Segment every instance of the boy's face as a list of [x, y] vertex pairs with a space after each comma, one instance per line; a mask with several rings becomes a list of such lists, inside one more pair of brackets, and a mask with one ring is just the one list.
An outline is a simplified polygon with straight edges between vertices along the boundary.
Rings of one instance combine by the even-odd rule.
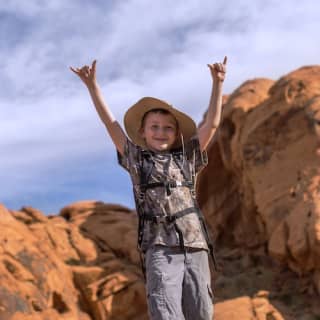
[[148, 148], [153, 151], [159, 152], [168, 150], [172, 147], [176, 140], [178, 133], [176, 121], [174, 117], [170, 114], [166, 114], [156, 113], [150, 112], [145, 118], [143, 127], [141, 129], [140, 133], [142, 137], [145, 141]]

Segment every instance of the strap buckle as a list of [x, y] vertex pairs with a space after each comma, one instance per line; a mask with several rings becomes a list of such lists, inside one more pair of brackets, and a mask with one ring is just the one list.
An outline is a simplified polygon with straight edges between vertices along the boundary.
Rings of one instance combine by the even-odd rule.
[[138, 195], [138, 199], [141, 201], [143, 201], [145, 198], [145, 192], [140, 191]]
[[196, 198], [196, 192], [195, 188], [190, 188], [190, 193], [193, 198]]

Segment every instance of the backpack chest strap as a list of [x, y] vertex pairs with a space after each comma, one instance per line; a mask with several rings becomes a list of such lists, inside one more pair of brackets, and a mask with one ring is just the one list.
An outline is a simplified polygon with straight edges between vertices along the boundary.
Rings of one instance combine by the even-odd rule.
[[171, 223], [176, 221], [177, 219], [182, 217], [188, 214], [195, 213], [197, 213], [197, 208], [195, 207], [190, 207], [183, 210], [177, 212], [171, 215], [165, 215], [167, 216], [159, 215], [145, 214], [144, 217], [145, 220], [148, 221], [158, 224], [161, 223]]
[[193, 188], [193, 183], [190, 181], [165, 181], [163, 182], [155, 182], [151, 183], [141, 184], [140, 185], [141, 192], [146, 192], [147, 189], [150, 189], [159, 187], [163, 187], [166, 189], [167, 195], [170, 195], [171, 194], [171, 190], [172, 188], [181, 187], [187, 187], [191, 189]]
[[163, 216], [157, 215], [146, 215], [144, 216], [145, 220], [150, 221], [156, 224], [165, 223], [172, 223], [178, 235], [179, 243], [179, 245], [181, 249], [184, 253], [186, 256], [186, 252], [184, 240], [183, 233], [182, 231], [176, 222], [177, 219], [189, 214], [198, 212], [196, 207], [190, 207], [183, 210], [179, 211], [172, 215]]

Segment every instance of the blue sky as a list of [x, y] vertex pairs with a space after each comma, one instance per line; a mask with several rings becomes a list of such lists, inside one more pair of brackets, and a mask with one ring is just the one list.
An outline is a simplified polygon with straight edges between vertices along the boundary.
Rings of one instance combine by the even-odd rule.
[[18, 209], [25, 205], [29, 205], [48, 213], [57, 213], [64, 206], [74, 201], [91, 199], [134, 207], [129, 176], [117, 164], [115, 150], [104, 128], [97, 115], [84, 86], [67, 67], [88, 64], [94, 59], [98, 60], [97, 68], [98, 78], [106, 100], [117, 119], [121, 122], [126, 109], [143, 96], [154, 96], [168, 101], [189, 114], [198, 122], [207, 108], [211, 87], [211, 80], [207, 64], [221, 60], [226, 54], [229, 60], [224, 92], [229, 94], [246, 80], [258, 77], [277, 78], [301, 66], [319, 64], [320, 54], [319, 34], [320, 26], [320, 2], [316, 0], [251, 1], [245, 0], [214, 1], [210, 0], [158, 1], [136, 0], [111, 1], [95, 0], [10, 0], [0, 2], [0, 151], [0, 201], [12, 209]]

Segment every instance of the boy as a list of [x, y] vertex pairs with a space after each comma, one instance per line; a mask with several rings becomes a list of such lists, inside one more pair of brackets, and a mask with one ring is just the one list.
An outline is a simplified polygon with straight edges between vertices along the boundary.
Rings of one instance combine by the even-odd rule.
[[211, 281], [208, 258], [208, 251], [212, 251], [203, 217], [195, 198], [195, 180], [197, 173], [207, 164], [206, 149], [220, 122], [222, 102], [222, 85], [225, 77], [227, 58], [222, 62], [208, 65], [213, 79], [213, 88], [205, 121], [198, 130], [191, 118], [165, 102], [156, 98], [146, 97], [140, 100], [125, 113], [124, 122], [129, 140], [119, 124], [114, 118], [103, 98], [96, 80], [96, 60], [90, 66], [70, 69], [77, 74], [87, 87], [97, 111], [118, 151], [119, 164], [125, 168], [131, 176], [139, 221], [138, 243], [142, 256], [145, 273], [148, 304], [150, 318], [154, 320], [184, 319], [191, 320], [211, 320], [213, 315]]

